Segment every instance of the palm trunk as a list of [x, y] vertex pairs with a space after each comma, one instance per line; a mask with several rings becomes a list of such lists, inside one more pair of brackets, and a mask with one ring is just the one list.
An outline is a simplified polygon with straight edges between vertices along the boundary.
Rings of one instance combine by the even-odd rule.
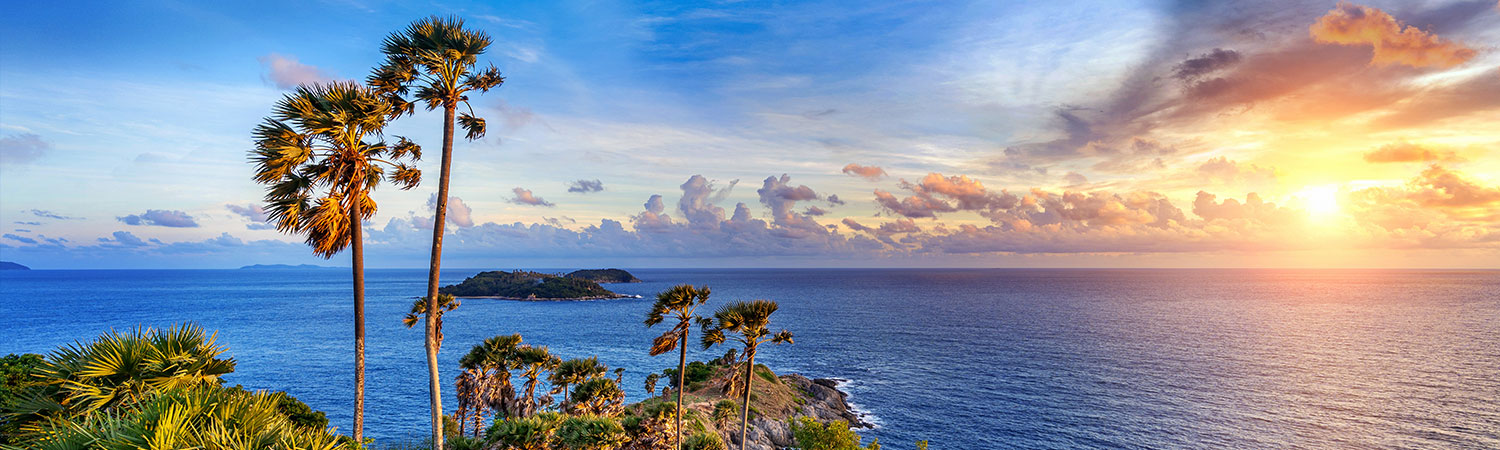
[[678, 450], [682, 449], [682, 429], [681, 431], [682, 421], [681, 414], [683, 406], [683, 393], [685, 389], [685, 358], [688, 332], [685, 328], [679, 341], [680, 352], [679, 363], [679, 388], [677, 393], [676, 410], [676, 445]]
[[433, 450], [440, 450], [444, 449], [440, 380], [437, 359], [439, 348], [437, 337], [438, 294], [440, 279], [442, 240], [444, 235], [454, 129], [455, 109], [457, 105], [446, 105], [445, 110], [443, 141], [439, 183], [433, 222], [433, 233], [427, 291], [427, 302], [425, 346], [429, 376], [429, 389], [431, 412]]
[[750, 407], [750, 397], [753, 374], [755, 352], [754, 347], [750, 347], [747, 351], [748, 355], [746, 374], [746, 383], [744, 388], [743, 399], [741, 443], [740, 449], [744, 450], [747, 446], [748, 414]]
[[355, 198], [351, 203], [350, 209], [352, 258], [352, 268], [354, 299], [355, 329], [355, 385], [356, 394], [353, 424], [353, 437], [356, 443], [363, 443], [362, 434], [364, 422], [365, 373], [364, 276], [362, 238], [362, 224], [359, 198]]

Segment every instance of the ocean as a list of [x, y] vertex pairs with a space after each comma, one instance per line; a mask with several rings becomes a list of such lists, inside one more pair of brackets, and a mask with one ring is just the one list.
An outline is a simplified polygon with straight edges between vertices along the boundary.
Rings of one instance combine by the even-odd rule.
[[[781, 303], [771, 326], [796, 333], [795, 345], [764, 347], [758, 359], [779, 372], [846, 379], [845, 390], [878, 427], [860, 432], [889, 449], [904, 449], [925, 438], [934, 449], [1057, 448], [1500, 448], [1500, 271], [1272, 270], [851, 269], [847, 270], [632, 269], [645, 283], [606, 285], [613, 290], [646, 298], [579, 302], [524, 302], [470, 298], [447, 317], [441, 363], [447, 407], [454, 406], [451, 385], [459, 356], [487, 336], [517, 333], [565, 358], [594, 355], [612, 367], [624, 367], [629, 402], [642, 399], [644, 376], [675, 365], [675, 356], [648, 357], [649, 340], [662, 331], [641, 325], [655, 293], [680, 282], [712, 287], [714, 305], [741, 299], [770, 299]], [[352, 401], [352, 305], [347, 270], [129, 270], [0, 272], [0, 353], [41, 352], [109, 330], [194, 322], [216, 332], [238, 364], [227, 383], [288, 392], [327, 414], [340, 431], [348, 431]], [[406, 329], [399, 321], [425, 286], [425, 270], [369, 270], [367, 276], [368, 378], [366, 435], [387, 442], [422, 438], [428, 427], [422, 328]], [[444, 270], [444, 283], [453, 283], [480, 270]], [[691, 351], [689, 359], [711, 359], [725, 350]]]

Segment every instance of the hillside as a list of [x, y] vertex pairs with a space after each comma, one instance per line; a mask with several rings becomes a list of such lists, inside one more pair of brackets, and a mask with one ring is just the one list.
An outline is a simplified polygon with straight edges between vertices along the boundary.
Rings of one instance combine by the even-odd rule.
[[0, 261], [0, 270], [32, 270], [28, 267], [17, 263], [6, 261]]
[[579, 300], [620, 298], [626, 296], [606, 290], [597, 283], [589, 280], [527, 271], [494, 271], [482, 272], [466, 279], [462, 283], [442, 287], [439, 292], [460, 297], [483, 297], [526, 300]]
[[[846, 403], [847, 395], [836, 388], [838, 382], [828, 379], [810, 379], [799, 374], [778, 375], [765, 366], [757, 364], [752, 390], [747, 450], [771, 450], [793, 446], [791, 420], [800, 417], [810, 417], [822, 422], [844, 421], [854, 428], [869, 427]], [[712, 419], [716, 405], [725, 400], [740, 401], [726, 396], [724, 387], [732, 369], [719, 360], [710, 363], [694, 362], [689, 365], [687, 373], [688, 388], [684, 397], [684, 408], [690, 412], [684, 414], [684, 431], [690, 433], [706, 432], [717, 434], [732, 448], [739, 448], [739, 418], [737, 408], [732, 420], [719, 424]], [[653, 402], [671, 402], [676, 398], [663, 389], [664, 394], [626, 407], [628, 411], [637, 413]], [[664, 372], [661, 384], [668, 387], [676, 379], [675, 367]]]
[[621, 269], [609, 268], [611, 269], [593, 269], [579, 270], [566, 274], [565, 277], [589, 280], [598, 283], [638, 283], [642, 281], [629, 272]]

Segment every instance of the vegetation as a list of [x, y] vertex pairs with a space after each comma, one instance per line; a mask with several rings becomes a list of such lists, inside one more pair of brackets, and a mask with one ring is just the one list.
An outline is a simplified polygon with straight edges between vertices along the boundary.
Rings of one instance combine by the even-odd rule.
[[[792, 422], [793, 437], [799, 450], [880, 450], [878, 440], [873, 441], [869, 446], [860, 446], [861, 437], [851, 430], [848, 423], [843, 421], [836, 421], [825, 424], [808, 417], [802, 417]], [[924, 441], [918, 446], [926, 446]]]
[[[64, 346], [38, 361], [36, 355], [8, 356], [3, 361], [7, 391], [15, 396], [5, 417], [6, 444], [35, 449], [86, 448], [109, 449], [162, 448], [206, 448], [331, 449], [340, 447], [339, 438], [327, 429], [327, 417], [284, 393], [252, 392], [239, 387], [223, 388], [220, 377], [233, 370], [234, 360], [220, 357], [224, 352], [202, 328], [189, 325], [164, 329], [139, 329], [125, 333], [109, 332], [90, 342]], [[12, 374], [32, 381], [11, 380]]]
[[[8, 406], [17, 404], [31, 387], [39, 384], [40, 380], [38, 370], [44, 363], [43, 355], [33, 354], [10, 354], [0, 359], [0, 405]], [[19, 424], [5, 415], [0, 415], [0, 444], [18, 444]]]
[[[474, 91], [485, 92], [502, 84], [504, 80], [495, 67], [474, 71], [478, 56], [484, 53], [491, 43], [491, 38], [482, 31], [464, 29], [462, 19], [430, 17], [414, 22], [403, 31], [394, 33], [386, 38], [381, 48], [387, 59], [368, 79], [369, 84], [396, 106], [395, 115], [410, 114], [414, 105], [403, 98], [415, 87], [417, 100], [424, 102], [428, 110], [442, 108], [444, 112], [443, 136], [439, 182], [435, 208], [429, 274], [425, 298], [436, 298], [439, 293], [439, 276], [450, 179], [455, 119], [464, 126], [468, 140], [480, 139], [485, 133], [485, 120], [472, 115], [472, 110], [455, 118], [459, 104], [468, 106], [468, 93]], [[425, 347], [429, 372], [429, 392], [434, 448], [443, 449], [442, 413], [439, 376], [436, 356], [440, 348], [440, 332], [434, 318], [440, 313], [437, 305], [428, 305], [426, 313]]]
[[[435, 326], [434, 338], [439, 348], [443, 339], [442, 330], [442, 315], [459, 307], [461, 304], [454, 296], [445, 294], [440, 294], [436, 297], [439, 299], [433, 322]], [[426, 317], [429, 313], [428, 297], [424, 297], [414, 301], [409, 313], [403, 317], [402, 322], [407, 328], [413, 327], [419, 320], [419, 315]]]
[[490, 271], [480, 273], [466, 279], [460, 284], [443, 287], [441, 293], [461, 297], [495, 297], [517, 299], [581, 299], [618, 297], [619, 295], [609, 291], [591, 281], [527, 271]]
[[677, 429], [676, 444], [679, 449], [682, 445], [681, 426], [682, 404], [682, 388], [687, 385], [684, 379], [687, 373], [686, 352], [688, 335], [693, 321], [699, 317], [695, 313], [697, 308], [708, 301], [711, 293], [707, 286], [699, 287], [683, 284], [674, 287], [657, 295], [657, 299], [644, 322], [647, 327], [653, 327], [669, 318], [677, 320], [673, 328], [653, 339], [649, 355], [656, 356], [675, 349], [679, 349], [679, 363], [676, 381], [677, 394], [676, 403]]
[[612, 269], [593, 269], [579, 270], [566, 274], [565, 277], [570, 278], [584, 279], [598, 283], [636, 283], [642, 281], [629, 272], [624, 270], [610, 268]]
[[420, 183], [421, 171], [400, 161], [420, 159], [420, 147], [403, 137], [391, 146], [382, 140], [384, 128], [398, 113], [397, 109], [376, 91], [353, 82], [332, 82], [299, 86], [275, 105], [273, 115], [254, 129], [255, 147], [250, 158], [256, 166], [255, 181], [268, 186], [265, 198], [267, 215], [279, 231], [304, 235], [315, 255], [330, 258], [347, 247], [351, 249], [355, 319], [355, 398], [353, 434], [357, 442], [362, 439], [364, 400], [364, 285], [362, 223], [376, 213], [377, 205], [369, 194], [383, 181], [388, 179], [404, 189], [416, 187]]
[[745, 369], [741, 421], [741, 446], [743, 447], [747, 437], [751, 389], [753, 382], [752, 370], [755, 366], [754, 360], [759, 349], [759, 345], [768, 341], [775, 344], [793, 344], [793, 334], [783, 330], [772, 335], [768, 328], [771, 315], [779, 308], [776, 302], [767, 300], [738, 301], [722, 307], [716, 311], [712, 320], [699, 319], [703, 330], [701, 341], [704, 350], [727, 341], [726, 333], [737, 334], [736, 340], [743, 345], [744, 363]]

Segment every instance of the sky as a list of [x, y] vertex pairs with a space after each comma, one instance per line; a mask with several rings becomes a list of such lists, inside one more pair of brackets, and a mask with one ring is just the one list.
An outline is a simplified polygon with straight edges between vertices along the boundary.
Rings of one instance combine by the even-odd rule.
[[[495, 39], [479, 63], [499, 67], [507, 81], [494, 91], [470, 96], [474, 112], [491, 123], [484, 139], [456, 142], [444, 262], [446, 267], [1500, 267], [1500, 2], [1484, 1], [813, 2], [169, 2], [28, 2], [9, 5], [0, 25], [0, 258], [38, 268], [228, 268], [260, 263], [348, 265], [348, 252], [323, 261], [300, 241], [264, 222], [263, 187], [251, 180], [251, 130], [297, 84], [362, 79], [381, 61], [380, 40], [420, 17], [456, 16]], [[386, 129], [426, 147], [426, 184], [407, 192], [387, 185], [373, 193], [380, 209], [364, 227], [368, 267], [426, 267], [442, 115], [421, 110]]]

